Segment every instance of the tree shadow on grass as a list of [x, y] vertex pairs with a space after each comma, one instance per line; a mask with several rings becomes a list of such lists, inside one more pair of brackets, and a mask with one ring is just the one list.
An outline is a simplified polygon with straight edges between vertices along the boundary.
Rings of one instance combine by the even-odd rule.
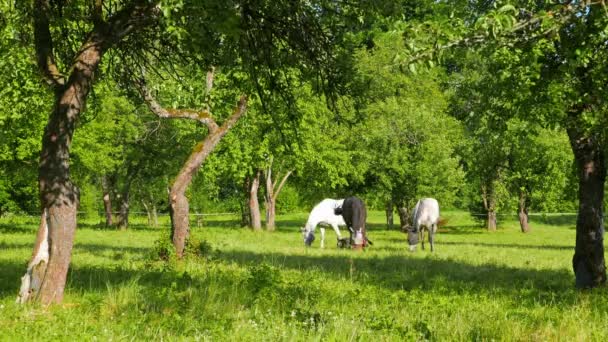
[[538, 223], [555, 226], [575, 226], [576, 224], [577, 214], [564, 214], [560, 215], [534, 215], [529, 217], [530, 224]]
[[[408, 255], [394, 255], [383, 257], [368, 255], [364, 258], [362, 253], [347, 251], [332, 255], [291, 255], [279, 253], [258, 253], [243, 251], [224, 251], [217, 254], [218, 262], [228, 262], [247, 267], [268, 263], [277, 267], [292, 270], [321, 272], [328, 278], [338, 281], [353, 281], [360, 284], [378, 287], [391, 291], [422, 291], [450, 297], [462, 295], [512, 298], [519, 305], [574, 305], [575, 298], [569, 290], [573, 289], [573, 275], [565, 270], [543, 270], [516, 268], [496, 264], [475, 265], [451, 259], [439, 259], [432, 256], [421, 258]], [[172, 282], [180, 282], [184, 275], [175, 271], [162, 271], [151, 269], [141, 269], [123, 268], [120, 263], [101, 266], [81, 266], [76, 262], [70, 269], [67, 287], [69, 291], [81, 292], [105, 290], [108, 285], [119, 285], [136, 279], [140, 285], [157, 289], [172, 286]], [[0, 298], [16, 295], [19, 287], [19, 280], [25, 270], [25, 266], [17, 261], [0, 261], [0, 267], [3, 271], [3, 278], [0, 282]], [[189, 282], [201, 284], [200, 275], [193, 275]]]
[[422, 290], [449, 295], [466, 294], [471, 295], [508, 296], [530, 303], [537, 303], [544, 300], [555, 303], [566, 289], [573, 289], [573, 275], [565, 270], [547, 270], [525, 269], [492, 264], [474, 265], [454, 260], [437, 259], [431, 256], [423, 259], [405, 255], [397, 256], [360, 258], [355, 254], [350, 255], [348, 250], [343, 255], [305, 256], [299, 255], [288, 255], [277, 253], [256, 253], [239, 251], [221, 253], [221, 258], [243, 265], [257, 265], [264, 262], [288, 269], [299, 270], [317, 270], [339, 279], [349, 279], [352, 269], [354, 269], [356, 281], [368, 285], [378, 286], [390, 290]]
[[[107, 265], [104, 267], [80, 266], [76, 263], [71, 265], [68, 274], [66, 286], [67, 291], [81, 292], [94, 291], [105, 291], [109, 285], [116, 286], [137, 279], [138, 284], [148, 287], [160, 289], [174, 287], [176, 282], [200, 283], [200, 281], [183, 273], [172, 271], [152, 270], [144, 269], [135, 271], [131, 269], [113, 265]], [[0, 261], [0, 269], [2, 269], [4, 274], [0, 282], [0, 299], [13, 296], [16, 298], [20, 284], [20, 278], [24, 275], [27, 266], [18, 262], [4, 261]]]
[[536, 249], [540, 250], [544, 249], [553, 250], [574, 250], [574, 246], [558, 245], [535, 245], [513, 244], [498, 244], [494, 243], [472, 242], [440, 242], [437, 244], [450, 245], [466, 246], [483, 247], [510, 248], [523, 249]]
[[38, 227], [37, 225], [25, 224], [12, 224], [2, 223], [4, 224], [0, 224], [0, 233], [4, 234], [8, 234], [21, 233], [19, 234], [28, 233], [35, 233]]

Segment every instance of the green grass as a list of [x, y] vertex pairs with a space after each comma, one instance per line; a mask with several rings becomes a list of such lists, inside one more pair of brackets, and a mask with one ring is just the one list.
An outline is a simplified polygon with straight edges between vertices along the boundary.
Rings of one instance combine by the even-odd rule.
[[78, 230], [64, 304], [47, 308], [32, 305], [18, 306], [14, 302], [35, 235], [36, 219], [11, 218], [0, 219], [0, 340], [237, 340], [241, 341], [320, 340], [402, 341], [407, 340], [517, 340], [604, 341], [608, 336], [608, 291], [604, 288], [582, 292], [574, 290], [571, 264], [575, 235], [573, 218], [532, 220], [532, 233], [520, 234], [516, 220], [500, 222], [498, 232], [486, 232], [464, 212], [443, 212], [449, 223], [436, 235], [436, 251], [407, 252], [405, 234], [384, 229], [381, 212], [371, 212], [369, 234], [375, 245], [364, 252], [336, 249], [334, 232], [328, 229], [326, 250], [319, 249], [317, 239], [311, 248], [304, 248], [298, 229], [305, 220], [306, 214], [280, 215], [275, 233], [255, 233], [238, 227], [234, 217], [215, 217], [207, 220], [202, 228], [193, 227], [193, 236], [210, 244], [214, 250], [205, 257], [191, 258], [181, 262], [163, 262], [153, 257], [155, 241], [168, 232], [166, 219], [163, 228], [153, 229], [136, 220], [129, 231], [118, 231], [97, 228], [97, 220], [82, 221]]

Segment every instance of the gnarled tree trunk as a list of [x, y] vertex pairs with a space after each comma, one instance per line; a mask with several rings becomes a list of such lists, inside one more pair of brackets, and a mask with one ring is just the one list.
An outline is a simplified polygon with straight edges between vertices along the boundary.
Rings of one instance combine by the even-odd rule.
[[[182, 118], [195, 120], [206, 125], [208, 129], [208, 133], [204, 140], [196, 145], [189, 157], [176, 177], [169, 191], [169, 201], [171, 221], [171, 238], [175, 247], [177, 258], [183, 258], [185, 245], [189, 235], [189, 203], [185, 193], [194, 175], [205, 160], [222, 138], [245, 112], [247, 101], [245, 95], [241, 96], [238, 104], [231, 116], [225, 121], [221, 127], [214, 121], [208, 109], [200, 111], [165, 109], [155, 100], [142, 79], [136, 84], [139, 90], [151, 111], [161, 118]], [[210, 91], [213, 78], [213, 69], [207, 74], [208, 94]]]
[[606, 175], [606, 168], [604, 148], [600, 137], [586, 133], [581, 129], [571, 127], [567, 130], [577, 166], [579, 181], [579, 205], [576, 229], [576, 240], [575, 251], [572, 262], [575, 275], [577, 288], [587, 288], [596, 287], [606, 283], [606, 272], [603, 240], [605, 231], [603, 209], [604, 187]]
[[[39, 170], [39, 185], [42, 211], [41, 224], [36, 242], [32, 259], [28, 265], [28, 270], [22, 281], [19, 302], [24, 302], [36, 297], [43, 304], [62, 302], [76, 226], [76, 213], [78, 205], [78, 190], [71, 181], [69, 169], [70, 148], [77, 120], [85, 105], [88, 94], [92, 86], [95, 72], [100, 64], [103, 54], [114, 44], [135, 30], [152, 22], [148, 20], [156, 7], [154, 3], [141, 3], [131, 6], [126, 6], [106, 20], [102, 18], [102, 2], [95, 2], [93, 27], [76, 56], [67, 80], [60, 72], [54, 59], [49, 17], [52, 13], [48, 0], [36, 0], [34, 6], [34, 38], [38, 64], [48, 83], [55, 89], [55, 103], [43, 136]], [[36, 270], [44, 276], [36, 277], [31, 270]], [[48, 253], [48, 263], [40, 256]], [[46, 239], [39, 238], [46, 233]]]
[[252, 180], [251, 187], [249, 191], [249, 209], [251, 216], [251, 228], [255, 231], [261, 231], [261, 217], [258, 198], [258, 192], [260, 180], [260, 171], [258, 171], [256, 175]]

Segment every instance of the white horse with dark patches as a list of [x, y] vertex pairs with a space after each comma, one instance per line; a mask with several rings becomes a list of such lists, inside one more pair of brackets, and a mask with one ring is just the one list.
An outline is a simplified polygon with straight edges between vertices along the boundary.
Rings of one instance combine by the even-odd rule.
[[424, 251], [424, 229], [428, 230], [428, 239], [430, 244], [431, 252], [434, 252], [434, 236], [437, 230], [437, 226], [439, 219], [439, 206], [437, 200], [430, 198], [425, 198], [418, 201], [413, 211], [413, 227], [408, 232], [408, 240], [410, 251], [414, 251], [419, 240], [420, 239], [422, 243], [422, 248]]
[[345, 199], [324, 199], [313, 208], [309, 215], [306, 225], [301, 230], [303, 234], [304, 242], [306, 246], [310, 246], [315, 239], [314, 234], [317, 225], [320, 225], [321, 237], [320, 247], [324, 249], [325, 227], [330, 226], [333, 228], [339, 241], [341, 238], [341, 234], [338, 226], [347, 226], [342, 216], [343, 215], [335, 215], [336, 208], [341, 208]]

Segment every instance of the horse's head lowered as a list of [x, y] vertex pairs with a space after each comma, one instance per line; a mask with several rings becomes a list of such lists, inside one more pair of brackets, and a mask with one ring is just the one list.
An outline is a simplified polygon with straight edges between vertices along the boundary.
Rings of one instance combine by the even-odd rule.
[[315, 237], [312, 229], [310, 229], [307, 227], [301, 227], [300, 230], [301, 231], [304, 243], [307, 246], [311, 246], [312, 243], [315, 239]]
[[408, 238], [409, 250], [413, 252], [414, 251], [416, 250], [417, 245], [419, 241], [419, 235], [418, 228], [415, 226], [409, 228], [407, 232], [408, 236]]

